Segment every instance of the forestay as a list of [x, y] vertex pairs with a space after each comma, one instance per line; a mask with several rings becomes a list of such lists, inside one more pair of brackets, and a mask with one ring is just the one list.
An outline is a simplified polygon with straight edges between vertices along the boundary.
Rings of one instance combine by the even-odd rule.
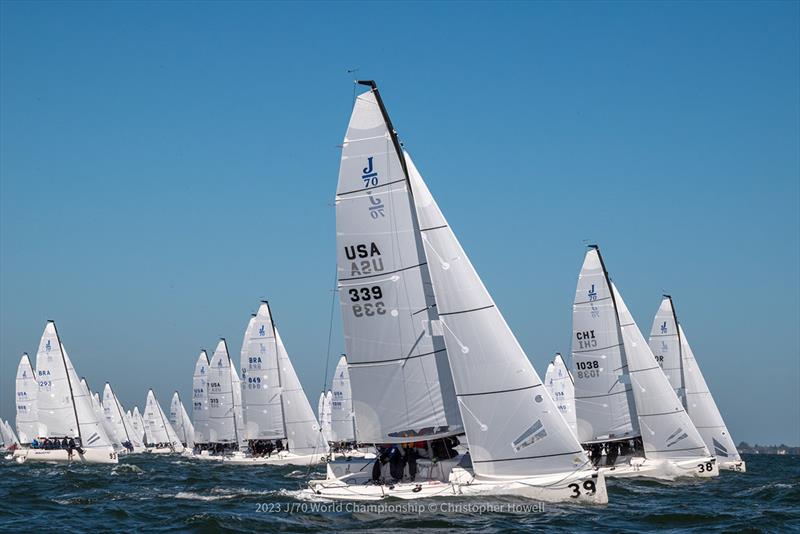
[[208, 423], [209, 419], [208, 402], [207, 377], [209, 362], [206, 351], [202, 349], [196, 363], [193, 376], [193, 393], [192, 397], [193, 405], [193, 417], [195, 432], [195, 441], [199, 443], [207, 443], [210, 441]]
[[633, 438], [639, 435], [638, 423], [635, 416], [635, 404], [627, 376], [627, 363], [616, 311], [610, 288], [609, 280], [598, 249], [592, 246], [587, 252], [579, 275], [573, 307], [572, 361], [575, 390], [576, 421], [578, 439], [583, 443]]
[[658, 364], [616, 287], [612, 284], [612, 289], [617, 309], [628, 365], [628, 373], [630, 377], [646, 457], [653, 459], [675, 459], [708, 456], [709, 452], [702, 439], [672, 387]]
[[345, 356], [342, 356], [337, 364], [331, 386], [331, 430], [333, 441], [340, 442], [352, 442], [356, 441], [356, 434], [355, 419], [352, 407], [352, 400], [348, 365]]
[[557, 353], [553, 361], [549, 364], [545, 375], [545, 379], [544, 383], [548, 392], [573, 433], [577, 436], [577, 427], [574, 403], [574, 385], [572, 377], [566, 366], [560, 353]]
[[569, 472], [586, 464], [588, 458], [548, 394], [528, 358], [514, 336], [448, 224], [410, 158], [406, 155], [409, 176], [435, 295], [439, 320], [434, 327], [438, 334], [443, 333], [474, 470], [477, 475], [521, 478], [540, 474]]
[[18, 366], [16, 378], [16, 426], [19, 439], [23, 444], [27, 444], [37, 437], [44, 435], [46, 431], [40, 430], [39, 426], [37, 405], [38, 383], [27, 353], [24, 353], [21, 358]]
[[441, 337], [432, 335], [430, 321], [438, 319], [425, 256], [418, 230], [418, 224], [397, 144], [373, 90], [357, 96], [343, 145], [336, 200], [337, 254], [339, 297], [352, 389], [352, 401], [359, 427], [359, 440], [368, 443], [398, 443], [420, 435], [428, 439], [463, 433], [445, 347]]

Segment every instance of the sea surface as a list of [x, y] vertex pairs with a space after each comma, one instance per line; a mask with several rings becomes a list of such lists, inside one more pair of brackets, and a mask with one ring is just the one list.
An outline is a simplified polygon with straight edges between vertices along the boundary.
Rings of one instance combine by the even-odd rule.
[[0, 462], [0, 531], [5, 532], [220, 532], [278, 531], [295, 532], [357, 531], [394, 532], [401, 528], [483, 533], [522, 531], [574, 532], [578, 531], [637, 532], [654, 529], [678, 532], [800, 532], [800, 456], [746, 455], [748, 473], [723, 472], [717, 479], [671, 482], [608, 479], [609, 505], [601, 506], [537, 503], [519, 498], [443, 498], [409, 502], [392, 500], [375, 503], [320, 503], [302, 499], [299, 493], [309, 478], [324, 476], [324, 468], [230, 466], [172, 456], [135, 455], [124, 458], [118, 466]]

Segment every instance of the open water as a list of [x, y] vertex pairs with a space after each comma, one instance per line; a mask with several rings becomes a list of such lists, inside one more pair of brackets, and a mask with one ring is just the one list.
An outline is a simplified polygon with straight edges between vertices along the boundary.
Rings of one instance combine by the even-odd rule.
[[677, 532], [800, 532], [800, 456], [746, 456], [748, 473], [724, 472], [714, 480], [668, 482], [607, 479], [610, 504], [603, 506], [536, 503], [520, 498], [442, 498], [412, 502], [391, 500], [378, 503], [321, 503], [300, 499], [299, 491], [310, 477], [323, 477], [324, 468], [230, 466], [172, 456], [135, 455], [123, 458], [118, 466], [17, 463], [0, 460], [0, 532], [219, 532], [279, 531], [294, 532], [356, 531], [395, 532], [401, 528], [486, 533], [521, 531], [575, 532], [579, 531], [638, 532], [655, 529]]

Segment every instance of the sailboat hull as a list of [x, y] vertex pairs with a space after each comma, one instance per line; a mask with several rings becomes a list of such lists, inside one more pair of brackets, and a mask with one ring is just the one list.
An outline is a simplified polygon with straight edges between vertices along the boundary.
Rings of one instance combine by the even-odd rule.
[[628, 462], [610, 467], [601, 466], [597, 469], [609, 478], [631, 478], [636, 477], [651, 478], [663, 480], [673, 480], [679, 478], [711, 478], [719, 475], [719, 466], [714, 458], [692, 458], [681, 460], [650, 459], [642, 458], [632, 458]]
[[719, 462], [719, 469], [722, 470], [732, 471], [739, 472], [746, 472], [746, 462], [742, 460], [738, 461]]
[[255, 465], [285, 465], [306, 466], [319, 464], [324, 461], [327, 456], [325, 453], [320, 453], [308, 455], [299, 455], [291, 453], [282, 453], [274, 454], [268, 457], [254, 457], [241, 454], [235, 454], [224, 458], [224, 464]]
[[585, 470], [567, 474], [562, 473], [515, 479], [500, 479], [477, 477], [469, 470], [459, 467], [453, 467], [448, 482], [436, 480], [377, 485], [349, 484], [342, 479], [310, 481], [308, 489], [302, 492], [306, 498], [318, 498], [328, 500], [373, 501], [391, 498], [407, 500], [436, 497], [481, 496], [517, 496], [545, 502], [574, 502], [600, 504], [606, 504], [608, 500], [604, 474], [600, 472]]
[[15, 455], [15, 459], [18, 463], [31, 462], [47, 462], [68, 463], [73, 462], [107, 464], [118, 464], [118, 454], [110, 447], [106, 448], [86, 448], [83, 455], [74, 452], [72, 457], [70, 458], [67, 451], [62, 449], [54, 450], [30, 449], [26, 449], [18, 456]]

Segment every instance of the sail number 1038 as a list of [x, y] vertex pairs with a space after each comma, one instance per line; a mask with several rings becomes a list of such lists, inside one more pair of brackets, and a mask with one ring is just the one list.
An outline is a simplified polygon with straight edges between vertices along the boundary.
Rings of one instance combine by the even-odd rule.
[[380, 300], [383, 296], [381, 286], [376, 286], [356, 288], [352, 288], [348, 290], [351, 302], [356, 303], [351, 306], [355, 317], [359, 317], [379, 315], [384, 315], [386, 312], [385, 304]]

